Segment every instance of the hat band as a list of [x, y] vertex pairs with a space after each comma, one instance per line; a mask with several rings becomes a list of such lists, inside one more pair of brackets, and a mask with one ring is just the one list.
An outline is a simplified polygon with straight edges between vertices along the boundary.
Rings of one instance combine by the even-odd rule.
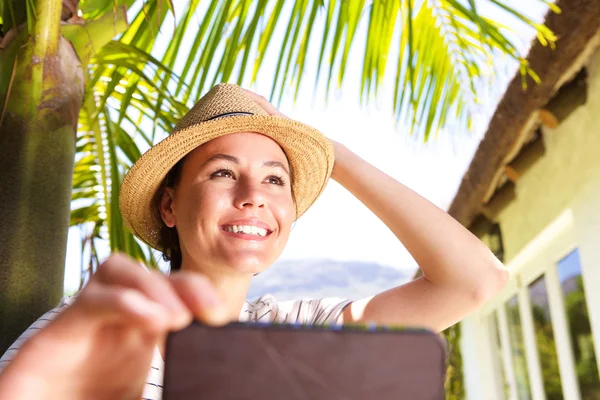
[[209, 121], [215, 119], [229, 116], [242, 115], [254, 115], [253, 113], [249, 112], [227, 112], [229, 113], [225, 113], [214, 116], [207, 119], [206, 121]]

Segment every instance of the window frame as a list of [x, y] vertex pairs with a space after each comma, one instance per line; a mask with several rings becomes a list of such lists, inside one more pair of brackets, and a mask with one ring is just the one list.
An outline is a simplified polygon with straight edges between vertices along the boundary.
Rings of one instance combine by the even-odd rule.
[[[545, 400], [544, 385], [535, 334], [535, 329], [528, 286], [541, 276], [545, 277], [552, 328], [557, 349], [557, 355], [563, 395], [566, 400], [581, 400], [573, 352], [561, 285], [558, 275], [558, 263], [577, 248], [576, 234], [571, 210], [567, 210], [557, 218], [535, 238], [524, 247], [506, 266], [510, 272], [511, 278], [503, 291], [494, 299], [483, 307], [479, 314], [485, 319], [497, 317], [502, 357], [501, 361], [509, 388], [509, 399], [517, 399], [516, 380], [512, 357], [508, 323], [505, 305], [513, 296], [517, 296], [523, 334], [524, 346], [532, 400]], [[585, 270], [582, 265], [582, 275]], [[583, 278], [585, 287], [585, 274]]]

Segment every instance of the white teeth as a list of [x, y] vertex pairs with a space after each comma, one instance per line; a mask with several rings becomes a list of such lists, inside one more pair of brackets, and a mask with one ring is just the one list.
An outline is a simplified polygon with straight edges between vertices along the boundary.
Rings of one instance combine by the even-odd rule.
[[232, 225], [234, 226], [229, 226], [225, 227], [225, 230], [229, 232], [238, 233], [242, 233], [251, 235], [266, 236], [267, 234], [267, 230], [261, 227], [244, 225], [245, 226]]

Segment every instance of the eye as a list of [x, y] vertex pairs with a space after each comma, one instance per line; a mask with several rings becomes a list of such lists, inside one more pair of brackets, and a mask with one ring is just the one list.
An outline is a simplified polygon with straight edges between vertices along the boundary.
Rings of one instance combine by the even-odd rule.
[[231, 170], [225, 169], [221, 169], [211, 174], [211, 178], [220, 177], [226, 178], [230, 178], [235, 179], [235, 175], [234, 174]]
[[273, 184], [279, 185], [280, 186], [284, 186], [285, 184], [283, 177], [279, 176], [272, 175], [267, 178], [267, 182]]

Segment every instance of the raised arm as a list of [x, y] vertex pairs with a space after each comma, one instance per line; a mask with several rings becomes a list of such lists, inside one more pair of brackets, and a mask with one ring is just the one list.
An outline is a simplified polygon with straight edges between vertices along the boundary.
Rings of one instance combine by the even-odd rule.
[[501, 290], [508, 279], [508, 271], [481, 241], [446, 213], [419, 195], [359, 157], [341, 144], [334, 142], [336, 160], [332, 177], [355, 196], [386, 224], [412, 255], [423, 272], [423, 277], [368, 298], [353, 302], [340, 317], [340, 322], [374, 322], [380, 324], [395, 324], [424, 327], [437, 331], [443, 330], [464, 318]]
[[[332, 177], [353, 194], [386, 224], [416, 260], [424, 276], [399, 287], [394, 288], [374, 296], [356, 301], [349, 305], [338, 319], [340, 323], [364, 322], [425, 327], [435, 331], [441, 331], [461, 320], [501, 290], [508, 279], [508, 272], [484, 244], [445, 212], [405, 186], [362, 159], [339, 143], [332, 141], [335, 151], [335, 161]], [[270, 115], [286, 117], [262, 96], [246, 90]]]

